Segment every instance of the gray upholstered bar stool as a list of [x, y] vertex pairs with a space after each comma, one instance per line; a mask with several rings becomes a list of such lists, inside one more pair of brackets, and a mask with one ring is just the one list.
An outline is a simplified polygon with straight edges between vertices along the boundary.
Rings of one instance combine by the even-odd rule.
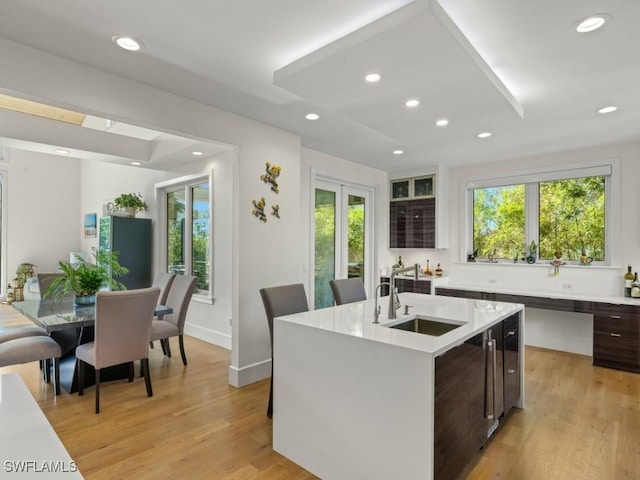
[[11, 339], [0, 343], [0, 367], [45, 360], [45, 378], [49, 381], [48, 373], [51, 365], [51, 360], [53, 360], [54, 372], [54, 384], [55, 394], [59, 395], [60, 391], [59, 370], [59, 360], [61, 356], [61, 349], [57, 342], [48, 336], [38, 335]]
[[308, 304], [306, 295], [303, 284], [294, 284], [260, 289], [260, 293], [262, 298], [268, 323], [272, 352], [272, 361], [270, 389], [267, 414], [271, 419], [273, 411], [273, 321], [275, 317], [283, 316], [308, 311]]
[[37, 336], [48, 336], [44, 329], [36, 326], [21, 326], [0, 331], [0, 344], [8, 341], [13, 340], [20, 338], [30, 337]]
[[330, 280], [330, 285], [336, 305], [341, 305], [365, 300], [367, 299], [362, 278], [358, 277], [353, 278]]

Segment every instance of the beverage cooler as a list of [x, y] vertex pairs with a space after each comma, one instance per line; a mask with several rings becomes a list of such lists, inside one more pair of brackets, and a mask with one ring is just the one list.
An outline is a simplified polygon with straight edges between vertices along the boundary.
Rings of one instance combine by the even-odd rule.
[[107, 216], [100, 219], [100, 226], [99, 241], [100, 249], [119, 252], [119, 264], [129, 269], [129, 274], [115, 279], [125, 285], [127, 289], [145, 288], [151, 286], [152, 280], [151, 272], [152, 268], [152, 224], [151, 219], [113, 216]]

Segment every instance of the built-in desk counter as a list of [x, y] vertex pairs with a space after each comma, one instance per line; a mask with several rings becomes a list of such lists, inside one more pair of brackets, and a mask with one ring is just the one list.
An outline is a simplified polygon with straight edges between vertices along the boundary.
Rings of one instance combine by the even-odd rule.
[[640, 373], [640, 299], [612, 296], [601, 296], [573, 294], [558, 294], [551, 292], [524, 292], [513, 290], [500, 290], [475, 286], [446, 284], [435, 287], [435, 295], [518, 303], [531, 308], [580, 313], [593, 315], [593, 361], [594, 365], [618, 369]]

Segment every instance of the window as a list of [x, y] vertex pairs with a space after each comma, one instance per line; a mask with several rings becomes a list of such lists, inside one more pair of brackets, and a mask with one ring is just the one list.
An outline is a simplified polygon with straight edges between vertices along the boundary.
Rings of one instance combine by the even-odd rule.
[[212, 205], [211, 180], [209, 176], [184, 178], [158, 185], [158, 199], [163, 198], [164, 202], [159, 202], [163, 207], [163, 247], [164, 255], [163, 268], [168, 272], [183, 275], [194, 275], [199, 278], [196, 295], [206, 296], [212, 299], [212, 242], [213, 234], [211, 218]]
[[485, 179], [467, 182], [472, 217], [469, 253], [473, 253], [477, 259], [489, 261], [518, 261], [528, 256], [534, 243], [538, 259], [551, 261], [556, 251], [560, 251], [564, 261], [578, 263], [583, 251], [596, 262], [602, 264], [611, 264], [607, 231], [611, 223], [607, 216], [611, 209], [608, 201], [612, 174], [612, 165], [602, 166], [532, 173], [507, 178]]

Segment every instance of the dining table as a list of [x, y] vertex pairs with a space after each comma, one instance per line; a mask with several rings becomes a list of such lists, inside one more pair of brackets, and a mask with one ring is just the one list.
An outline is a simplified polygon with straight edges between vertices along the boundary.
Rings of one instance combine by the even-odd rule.
[[[72, 296], [61, 300], [48, 299], [13, 302], [12, 307], [55, 338], [55, 332], [74, 330], [77, 332], [77, 345], [94, 341], [95, 305], [75, 305]], [[60, 386], [69, 393], [75, 393], [78, 389], [78, 371], [74, 348], [60, 359]], [[101, 381], [107, 381], [128, 378], [129, 374], [129, 364], [106, 368], [101, 370]], [[90, 365], [86, 365], [84, 379], [84, 386], [92, 386], [95, 382], [95, 371]], [[164, 305], [156, 305], [153, 316], [160, 318], [173, 312], [172, 308]]]

